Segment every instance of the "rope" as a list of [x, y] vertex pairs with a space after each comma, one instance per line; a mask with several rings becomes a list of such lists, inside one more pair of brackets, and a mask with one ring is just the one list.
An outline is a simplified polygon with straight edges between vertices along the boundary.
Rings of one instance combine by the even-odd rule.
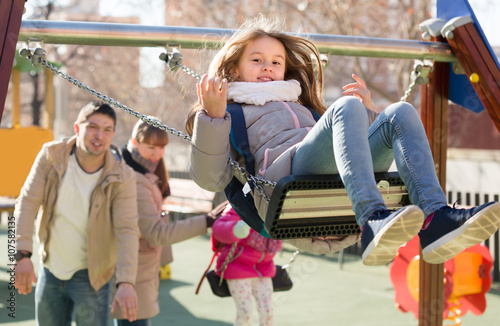
[[237, 249], [238, 241], [237, 241], [233, 243], [222, 265], [220, 270], [221, 272], [220, 277], [220, 281], [219, 286], [222, 285], [223, 279], [224, 281], [223, 276], [224, 274], [228, 264], [233, 260], [236, 249]]

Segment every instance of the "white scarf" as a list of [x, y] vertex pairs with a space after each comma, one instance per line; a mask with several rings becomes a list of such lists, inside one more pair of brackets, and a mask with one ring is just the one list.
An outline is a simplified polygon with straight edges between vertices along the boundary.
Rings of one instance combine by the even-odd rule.
[[268, 102], [275, 101], [297, 102], [298, 98], [301, 93], [301, 88], [299, 82], [296, 80], [290, 80], [286, 81], [275, 81], [258, 83], [256, 82], [231, 82], [228, 88], [228, 100], [232, 100], [238, 103], [243, 103], [257, 105], [261, 106]]

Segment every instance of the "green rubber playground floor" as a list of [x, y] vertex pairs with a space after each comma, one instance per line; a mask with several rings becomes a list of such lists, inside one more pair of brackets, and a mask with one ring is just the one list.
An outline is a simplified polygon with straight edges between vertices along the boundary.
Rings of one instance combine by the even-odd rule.
[[[389, 277], [390, 266], [367, 267], [362, 264], [360, 257], [352, 255], [344, 255], [343, 264], [339, 264], [338, 255], [325, 256], [300, 253], [297, 258], [290, 273], [295, 286], [288, 292], [274, 292], [275, 314], [274, 325], [326, 325], [395, 326], [418, 325], [418, 322], [412, 313], [402, 313], [395, 307], [393, 286]], [[208, 236], [201, 236], [173, 245], [174, 261], [171, 265], [171, 279], [160, 281], [160, 299], [161, 313], [152, 319], [153, 325], [208, 326], [221, 326], [232, 325], [235, 314], [234, 304], [231, 298], [220, 298], [213, 295], [206, 280], [202, 285], [199, 294], [195, 294], [196, 287], [211, 258], [212, 254]], [[34, 298], [33, 293], [27, 296], [15, 295], [15, 318], [9, 317], [8, 302], [10, 296], [7, 260], [7, 228], [2, 224], [0, 231], [0, 324], [15, 326], [35, 326]], [[469, 312], [462, 317], [462, 325], [500, 325], [500, 284], [494, 283], [487, 295], [487, 309], [482, 315], [477, 316]], [[279, 264], [286, 264], [294, 251], [293, 247], [285, 245], [285, 250], [276, 257], [275, 262]], [[256, 311], [251, 325], [258, 325]], [[451, 325], [447, 320], [443, 325]]]

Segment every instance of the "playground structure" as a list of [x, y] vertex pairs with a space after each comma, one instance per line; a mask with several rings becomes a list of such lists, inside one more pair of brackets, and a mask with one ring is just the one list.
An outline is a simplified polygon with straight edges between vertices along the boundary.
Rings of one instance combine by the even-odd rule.
[[[482, 244], [478, 244], [465, 250], [444, 263], [444, 300], [443, 319], [455, 323], [450, 325], [461, 325], [461, 318], [469, 311], [476, 315], [484, 313], [486, 306], [486, 300], [485, 295], [491, 287], [491, 276], [492, 258], [487, 247]], [[395, 297], [396, 307], [403, 312], [412, 312], [418, 319], [418, 308], [419, 288], [418, 279], [420, 258], [419, 253], [419, 240], [417, 236], [400, 248], [390, 267], [390, 277], [395, 289]]]
[[[485, 107], [496, 126], [500, 131], [500, 96], [498, 88], [498, 65], [474, 15], [466, 0], [458, 6], [453, 2], [454, 12], [449, 12], [449, 1], [438, 1], [437, 16], [442, 19], [422, 25], [424, 33], [429, 39], [425, 41], [394, 40], [325, 35], [308, 35], [317, 45], [320, 51], [335, 55], [369, 56], [376, 57], [410, 59], [433, 62], [433, 67], [428, 72], [428, 83], [422, 85], [422, 117], [435, 159], [437, 172], [443, 186], [446, 173], [446, 141], [441, 138], [436, 139], [436, 130], [447, 130], [447, 120], [448, 98], [464, 106], [478, 111]], [[210, 45], [204, 37], [209, 33], [215, 42], [232, 31], [220, 29], [139, 26], [135, 25], [66, 22], [34, 21], [20, 22], [24, 1], [14, 1], [9, 9], [10, 14], [2, 18], [1, 34], [3, 47], [0, 65], [0, 118], [3, 109], [16, 41], [41, 40], [45, 43], [120, 46], [180, 46], [184, 48], [197, 48]], [[443, 305], [443, 265], [430, 265], [420, 262], [419, 325], [441, 325]], [[464, 100], [463, 95], [471, 93], [462, 90], [474, 87], [475, 95]], [[2, 14], [6, 12], [4, 6], [9, 6], [5, 1], [0, 6]], [[438, 306], [430, 303], [438, 302]]]

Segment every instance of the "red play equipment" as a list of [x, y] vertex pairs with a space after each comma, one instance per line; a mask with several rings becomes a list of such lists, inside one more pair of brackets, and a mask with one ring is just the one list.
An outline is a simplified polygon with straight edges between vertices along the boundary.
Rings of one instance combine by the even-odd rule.
[[[476, 315], [482, 314], [486, 308], [486, 300], [485, 295], [491, 287], [492, 280], [490, 272], [492, 267], [492, 258], [486, 246], [479, 244], [465, 250], [450, 260], [444, 263], [444, 300], [443, 319], [455, 323], [447, 325], [461, 325], [460, 316], [464, 315], [469, 311]], [[419, 297], [419, 266], [420, 262], [419, 249], [419, 241], [418, 236], [400, 248], [398, 254], [392, 263], [390, 269], [390, 275], [395, 291], [395, 303], [397, 308], [403, 312], [412, 312], [418, 319]]]

